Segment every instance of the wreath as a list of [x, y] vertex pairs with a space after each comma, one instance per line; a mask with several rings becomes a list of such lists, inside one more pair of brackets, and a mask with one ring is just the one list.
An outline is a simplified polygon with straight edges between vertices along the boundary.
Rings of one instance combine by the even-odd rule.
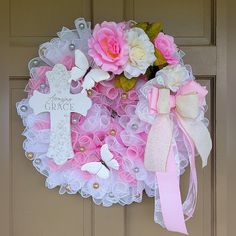
[[[196, 82], [190, 66], [183, 63], [184, 54], [176, 45], [173, 37], [164, 33], [160, 23], [138, 23], [131, 21], [118, 23], [105, 21], [91, 29], [91, 23], [79, 18], [75, 20], [75, 29], [62, 28], [57, 37], [39, 46], [39, 57], [32, 59], [29, 63], [30, 78], [25, 90], [29, 96], [15, 105], [25, 127], [23, 134], [26, 138], [23, 144], [26, 156], [40, 173], [46, 176], [46, 187], [51, 189], [59, 186], [59, 193], [79, 194], [86, 198], [91, 196], [94, 202], [107, 207], [117, 204], [125, 205], [142, 201], [143, 192], [155, 199], [154, 214], [154, 221], [169, 230], [188, 234], [184, 221], [192, 216], [196, 205], [197, 195], [197, 181], [195, 163], [195, 151], [201, 156], [203, 165], [207, 165], [207, 159], [211, 149], [211, 140], [207, 127], [207, 120], [204, 116], [206, 104], [205, 99], [208, 90]], [[189, 188], [186, 200], [182, 203], [179, 186], [179, 178], [184, 172], [187, 166], [190, 166]]]

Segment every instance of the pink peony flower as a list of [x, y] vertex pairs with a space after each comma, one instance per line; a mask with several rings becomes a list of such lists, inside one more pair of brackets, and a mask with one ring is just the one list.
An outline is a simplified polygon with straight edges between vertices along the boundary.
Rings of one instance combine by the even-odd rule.
[[174, 38], [171, 36], [163, 34], [165, 33], [160, 32], [154, 40], [154, 44], [155, 46], [161, 53], [169, 64], [178, 64], [179, 62], [179, 58], [177, 54], [176, 56], [177, 51], [177, 47], [175, 43], [174, 42]]
[[120, 74], [123, 70], [124, 66], [128, 60], [128, 45], [125, 36], [125, 26], [123, 23], [117, 24], [114, 22], [108, 22], [104, 22], [96, 25], [93, 32], [93, 37], [88, 41], [89, 51], [89, 55], [94, 59], [95, 63], [105, 71], [109, 71], [115, 74]]

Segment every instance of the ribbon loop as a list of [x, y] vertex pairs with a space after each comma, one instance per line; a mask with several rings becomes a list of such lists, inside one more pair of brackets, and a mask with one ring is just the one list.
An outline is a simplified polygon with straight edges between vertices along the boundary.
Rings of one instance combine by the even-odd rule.
[[[206, 165], [208, 156], [212, 147], [212, 144], [209, 132], [201, 121], [195, 121], [199, 114], [199, 108], [202, 104], [204, 97], [207, 93], [206, 89], [198, 84], [194, 81], [190, 81], [181, 88], [176, 94], [172, 95], [170, 89], [153, 87], [146, 98], [148, 98], [149, 110], [151, 114], [157, 113], [158, 115], [149, 133], [145, 153], [145, 165], [148, 171], [157, 171], [164, 172], [167, 160], [168, 151], [170, 148], [172, 133], [169, 115], [172, 111], [180, 121], [183, 126], [194, 143], [202, 159], [203, 166]], [[158, 157], [153, 159], [153, 154], [158, 153]], [[192, 119], [192, 123], [188, 121]]]
[[157, 112], [160, 114], [166, 114], [170, 113], [170, 90], [168, 89], [159, 89], [159, 94], [157, 102]]
[[180, 95], [176, 97], [176, 109], [179, 114], [183, 117], [187, 118], [194, 119], [198, 116], [199, 113], [198, 98], [197, 94], [189, 94], [185, 95]]
[[149, 105], [149, 109], [150, 113], [155, 114], [155, 113], [162, 114], [169, 114], [172, 108], [176, 108], [177, 113], [178, 113], [183, 117], [187, 118], [194, 119], [198, 116], [199, 112], [199, 106], [198, 96], [199, 95], [191, 93], [187, 94], [180, 95], [182, 94], [171, 95], [170, 93], [170, 89], [163, 88], [159, 89], [160, 88], [153, 87], [150, 92], [148, 96]]

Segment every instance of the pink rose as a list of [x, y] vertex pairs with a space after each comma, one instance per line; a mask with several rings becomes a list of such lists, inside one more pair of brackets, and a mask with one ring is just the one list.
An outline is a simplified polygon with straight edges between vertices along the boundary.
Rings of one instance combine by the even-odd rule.
[[126, 41], [125, 34], [125, 25], [122, 23], [117, 24], [114, 22], [108, 22], [104, 22], [96, 25], [94, 29], [92, 38], [88, 40], [89, 51], [89, 55], [93, 58], [95, 62], [102, 70], [107, 71], [113, 72], [115, 74], [120, 74], [123, 70], [124, 66], [128, 60], [128, 45]]
[[160, 32], [154, 40], [154, 44], [155, 46], [161, 53], [169, 64], [178, 64], [179, 62], [179, 57], [176, 55], [177, 51], [177, 47], [175, 43], [174, 42], [174, 38], [171, 36], [163, 34], [165, 33]]

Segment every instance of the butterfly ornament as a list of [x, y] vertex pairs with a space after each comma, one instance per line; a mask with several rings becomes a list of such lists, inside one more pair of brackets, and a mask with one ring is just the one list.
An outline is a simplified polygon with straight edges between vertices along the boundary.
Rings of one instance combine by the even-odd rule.
[[84, 79], [82, 85], [83, 91], [93, 88], [95, 84], [95, 82], [99, 82], [102, 81], [107, 80], [110, 78], [110, 74], [109, 73], [98, 68], [91, 68], [88, 60], [84, 53], [81, 50], [77, 49], [75, 51], [75, 65], [70, 72], [71, 74], [70, 81], [75, 80], [73, 81], [77, 81], [79, 78], [83, 78]]
[[119, 164], [116, 159], [115, 161], [113, 154], [110, 151], [107, 144], [105, 144], [101, 147], [100, 152], [101, 156], [101, 160], [97, 162], [92, 162], [84, 164], [81, 168], [82, 171], [86, 171], [90, 173], [90, 174], [94, 174], [103, 179], [105, 179], [109, 178], [110, 174], [110, 169], [113, 169], [118, 170], [119, 168]]

